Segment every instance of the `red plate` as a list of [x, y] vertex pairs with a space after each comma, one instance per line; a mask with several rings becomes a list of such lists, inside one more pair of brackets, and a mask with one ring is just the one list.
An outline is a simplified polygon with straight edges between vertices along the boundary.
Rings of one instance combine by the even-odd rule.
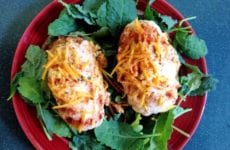
[[[26, 50], [30, 44], [33, 44], [41, 46], [47, 38], [47, 28], [50, 22], [57, 18], [59, 13], [63, 7], [55, 1], [53, 1], [47, 6], [35, 17], [26, 30], [20, 40], [17, 47], [14, 57], [13, 61], [11, 75], [11, 79], [19, 71], [24, 61], [24, 57]], [[19, 122], [24, 132], [30, 141], [36, 149], [59, 150], [63, 150], [68, 149], [68, 141], [63, 138], [58, 137], [54, 136], [52, 142], [47, 139], [37, 118], [36, 113], [34, 108], [28, 105], [22, 100], [20, 96], [16, 94], [13, 98], [13, 106]], [[186, 101], [181, 106], [188, 107], [194, 110], [182, 116], [175, 121], [175, 125], [181, 129], [192, 135], [196, 129], [199, 123], [205, 106], [207, 94], [203, 96], [188, 97]], [[171, 16], [175, 19], [181, 20], [183, 18], [181, 14], [174, 8], [164, 0], [157, 0], [153, 6], [157, 11], [163, 14]], [[174, 131], [170, 140], [168, 144], [169, 149], [182, 149], [188, 141], [190, 139]], [[186, 59], [187, 62], [198, 66], [205, 73], [207, 73], [207, 69], [205, 59], [203, 58], [198, 60], [194, 61]], [[145, 5], [142, 1], [139, 8], [143, 9]], [[71, 2], [79, 2], [79, 0], [68, 0]]]

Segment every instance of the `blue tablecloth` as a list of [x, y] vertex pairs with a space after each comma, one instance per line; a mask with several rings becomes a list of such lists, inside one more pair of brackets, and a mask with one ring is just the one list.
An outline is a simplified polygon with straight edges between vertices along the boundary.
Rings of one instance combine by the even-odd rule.
[[[192, 138], [186, 146], [185, 149], [192, 150], [219, 150], [230, 149], [230, 114], [228, 111], [230, 108], [230, 61], [230, 0], [169, 0], [169, 2], [175, 6], [185, 17], [197, 16], [197, 20], [192, 21], [191, 23], [200, 37], [206, 40], [209, 49], [209, 53], [206, 58], [207, 60], [209, 72], [219, 79], [219, 83], [216, 91], [209, 93], [207, 103], [203, 117], [197, 130]], [[12, 107], [11, 103], [6, 101], [9, 89], [9, 81], [12, 59], [15, 49], [20, 38], [25, 29], [37, 13], [46, 5], [51, 1], [49, 0], [1, 0], [0, 5], [0, 84], [0, 150], [8, 150], [15, 149], [19, 150], [34, 149], [23, 133], [18, 123]]]

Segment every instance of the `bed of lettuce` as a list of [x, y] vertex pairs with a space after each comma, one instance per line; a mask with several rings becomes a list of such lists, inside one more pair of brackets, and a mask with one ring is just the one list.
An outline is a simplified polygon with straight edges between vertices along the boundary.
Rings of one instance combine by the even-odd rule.
[[[38, 117], [45, 133], [48, 139], [51, 140], [54, 133], [58, 136], [68, 138], [71, 149], [95, 149], [93, 150], [110, 149], [124, 150], [131, 149], [139, 150], [150, 149], [163, 150], [167, 149], [167, 142], [170, 138], [173, 129], [173, 121], [178, 117], [187, 112], [191, 111], [191, 109], [178, 106], [164, 113], [144, 117], [134, 111], [129, 107], [125, 107], [122, 114], [112, 112], [107, 106], [105, 109], [106, 117], [101, 125], [93, 130], [85, 132], [79, 133], [64, 122], [52, 108], [56, 103], [45, 81], [41, 79], [44, 64], [47, 62], [47, 55], [44, 50], [34, 45], [30, 45], [25, 56], [26, 60], [22, 66], [20, 72], [15, 75], [11, 83], [9, 100], [17, 91], [25, 101], [29, 104], [36, 107]], [[180, 76], [179, 80], [182, 86], [179, 90], [180, 100], [185, 100], [186, 96], [191, 96], [202, 95], [215, 88], [217, 80], [210, 75], [203, 74], [198, 67], [186, 63], [183, 59], [181, 55], [194, 59], [198, 59], [207, 55], [207, 47], [204, 41], [196, 35], [190, 33], [190, 27], [184, 27], [183, 22], [193, 18], [184, 19], [180, 21], [174, 20], [170, 16], [165, 16], [160, 14], [149, 6], [152, 1], [148, 3], [143, 14], [137, 15], [136, 2], [132, 0], [85, 0], [82, 5], [67, 4], [60, 0], [59, 1], [64, 7], [58, 18], [48, 25], [48, 32], [49, 38], [48, 43], [60, 36], [79, 36], [92, 41], [100, 45], [108, 60], [107, 72], [111, 72], [116, 63], [116, 58], [119, 36], [125, 25], [137, 18], [151, 20], [155, 21], [161, 28], [164, 32], [175, 33], [171, 41], [174, 46], [178, 51], [178, 55], [183, 66], [190, 70], [190, 73]], [[126, 102], [126, 98], [122, 98], [122, 92], [110, 85], [108, 90], [111, 94], [111, 100], [115, 103]], [[109, 75], [110, 80], [116, 80]]]

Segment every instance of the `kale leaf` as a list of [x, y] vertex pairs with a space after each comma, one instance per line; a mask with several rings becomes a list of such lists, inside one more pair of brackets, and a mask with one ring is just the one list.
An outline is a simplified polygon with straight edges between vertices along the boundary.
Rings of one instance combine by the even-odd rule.
[[151, 135], [142, 134], [133, 130], [132, 126], [128, 124], [119, 122], [117, 121], [109, 120], [111, 121], [104, 120], [102, 124], [94, 130], [95, 134], [96, 137], [98, 141], [112, 148], [113, 149], [121, 150], [132, 149], [136, 149], [136, 146], [143, 147], [146, 143], [147, 145], [146, 141], [149, 141], [149, 137], [150, 138], [158, 135], [156, 134], [149, 134]]
[[137, 14], [135, 2], [134, 0], [118, 0], [120, 1], [114, 0], [107, 0], [106, 2], [102, 4], [98, 10], [97, 15], [97, 24], [100, 26], [107, 26], [112, 34], [113, 36], [119, 35], [123, 27], [128, 23], [134, 20], [137, 16]]
[[84, 20], [87, 24], [91, 25], [95, 25], [96, 24], [95, 20], [96, 16], [92, 13], [86, 10], [85, 11], [81, 5], [64, 4], [63, 4], [66, 8], [68, 13], [72, 18], [76, 19], [80, 19]]
[[22, 66], [22, 70], [14, 76], [14, 78], [11, 84], [10, 91], [10, 95], [8, 99], [12, 98], [17, 89], [21, 95], [25, 98], [26, 98], [27, 102], [34, 104], [40, 103], [44, 101], [42, 97], [42, 95], [43, 91], [41, 87], [41, 78], [43, 67], [47, 60], [47, 56], [45, 52], [38, 47], [39, 46], [30, 45], [27, 50], [25, 57], [26, 57], [26, 60]]
[[184, 76], [181, 76], [179, 80], [181, 85], [181, 87], [179, 91], [179, 95], [184, 96], [182, 95], [188, 96], [186, 95], [195, 96], [199, 95], [200, 96], [206, 94], [204, 93], [215, 89], [218, 82], [219, 81], [210, 75], [206, 75], [203, 73], [201, 71], [198, 67], [190, 64], [188, 64], [183, 61], [182, 64], [184, 65], [192, 71], [192, 72]]
[[18, 81], [22, 76], [22, 72], [20, 72], [16, 74], [13, 79], [10, 85], [10, 93], [8, 98], [6, 99], [9, 100], [13, 97], [17, 90], [18, 82]]
[[48, 29], [48, 34], [52, 36], [67, 35], [71, 32], [76, 31], [77, 27], [77, 25], [74, 18], [69, 15], [66, 10], [63, 10], [58, 19], [54, 20], [53, 22], [49, 24]]
[[148, 3], [144, 12], [144, 14], [143, 18], [145, 19], [154, 21], [155, 23], [159, 25], [162, 30], [166, 32], [173, 28], [177, 22], [176, 20], [172, 19], [172, 17], [164, 15], [162, 15], [150, 7], [150, 3]]
[[49, 109], [46, 109], [44, 106], [38, 105], [35, 107], [37, 108], [37, 112], [38, 116], [41, 120], [46, 129], [49, 134], [50, 135], [55, 134], [61, 137], [69, 137], [69, 139], [72, 135], [72, 133], [70, 129], [66, 123], [59, 117]]
[[96, 15], [98, 10], [100, 7], [106, 0], [84, 0], [83, 5], [83, 9]]
[[205, 56], [206, 55], [208, 51], [205, 41], [201, 39], [195, 35], [189, 35], [188, 32], [179, 30], [179, 31], [176, 32], [174, 40], [174, 43], [177, 43], [177, 45], [179, 48], [179, 50], [187, 56], [193, 59], [198, 59]]
[[193, 72], [188, 74], [185, 76], [181, 76], [179, 80], [181, 84], [181, 87], [179, 93], [181, 93], [181, 94], [186, 96], [190, 94], [193, 91], [199, 88], [201, 84], [201, 80], [203, 76], [203, 75], [197, 73], [193, 71]]
[[23, 76], [34, 78], [37, 80], [41, 80], [42, 73], [43, 69], [43, 65], [45, 64], [47, 60], [47, 56], [44, 50], [41, 49], [37, 46], [30, 45], [29, 48], [28, 48], [25, 56], [26, 60], [22, 67]]
[[124, 26], [128, 23], [134, 20], [137, 16], [136, 5], [134, 0], [94, 0], [92, 1], [88, 0], [84, 1], [82, 6], [77, 4], [78, 5], [68, 4], [66, 3], [61, 0], [58, 1], [64, 6], [67, 13], [61, 13], [60, 17], [52, 23], [49, 26], [49, 34], [54, 36], [65, 35], [76, 30], [77, 29], [76, 20], [82, 20], [88, 25], [100, 27], [108, 27], [110, 32], [114, 36], [115, 36], [119, 35]]
[[192, 111], [192, 109], [190, 108], [185, 109], [179, 106], [176, 106], [173, 110], [174, 119], [178, 118], [180, 116], [188, 112]]
[[94, 135], [85, 133], [81, 135], [80, 134], [76, 135], [72, 138], [72, 140], [69, 144], [70, 148], [74, 150], [80, 150], [78, 149], [83, 150], [109, 150], [109, 148], [102, 144], [97, 141]]
[[173, 109], [172, 109], [168, 111], [168, 112], [160, 114], [161, 115], [157, 118], [155, 126], [153, 132], [153, 134], [160, 134], [160, 136], [153, 137], [150, 142], [150, 149], [156, 149], [163, 150], [167, 150], [167, 143], [170, 138], [171, 134], [173, 130], [172, 126], [174, 118]]
[[17, 89], [20, 94], [29, 102], [35, 105], [39, 103], [45, 102], [44, 101], [42, 94], [42, 90], [41, 90], [39, 82], [34, 78], [30, 77], [22, 76], [24, 77], [20, 77], [18, 81], [18, 85], [19, 85]]
[[135, 120], [132, 122], [131, 126], [133, 127], [134, 131], [139, 132], [141, 132], [143, 128], [143, 125], [140, 124], [140, 122], [142, 118], [140, 114], [138, 113], [137, 112]]
[[210, 75], [203, 77], [201, 81], [201, 83], [198, 89], [194, 90], [190, 93], [191, 96], [195, 96], [199, 95], [200, 96], [205, 94], [205, 92], [208, 92], [212, 90], [215, 90], [216, 86], [216, 85], [218, 82], [219, 81]]

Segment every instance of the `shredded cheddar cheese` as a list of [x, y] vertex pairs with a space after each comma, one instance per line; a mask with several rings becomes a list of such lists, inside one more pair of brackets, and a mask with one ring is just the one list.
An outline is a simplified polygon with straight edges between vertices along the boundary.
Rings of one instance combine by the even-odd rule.
[[[177, 97], [177, 93], [167, 96], [167, 91], [177, 91], [179, 84], [176, 78], [176, 75], [178, 72], [180, 64], [175, 50], [168, 41], [167, 35], [163, 33], [160, 29], [155, 23], [151, 21], [141, 20], [136, 19], [126, 26], [120, 38], [120, 40], [117, 58], [117, 64], [112, 71], [111, 74], [112, 76], [116, 72], [117, 81], [121, 83], [124, 89], [124, 95], [127, 95], [129, 104], [133, 107], [134, 110], [143, 114], [144, 115], [149, 115], [153, 113], [163, 112], [168, 110], [174, 104]], [[150, 107], [154, 107], [157, 109], [155, 110]], [[175, 68], [170, 69], [171, 67], [170, 65]]]
[[[99, 80], [91, 80], [82, 73], [82, 69], [86, 67], [92, 62], [87, 61], [83, 63], [80, 59], [76, 51], [77, 50], [70, 46], [66, 46], [67, 44], [71, 45], [73, 44], [69, 41], [71, 43], [61, 43], [54, 48], [49, 50], [47, 50], [48, 58], [48, 62], [45, 64], [44, 69], [42, 76], [42, 79], [45, 80], [47, 75], [53, 77], [50, 77], [48, 81], [48, 85], [56, 99], [60, 99], [58, 101], [58, 105], [53, 107], [53, 109], [58, 109], [63, 108], [70, 107], [85, 100], [85, 98], [89, 99], [93, 99], [93, 95], [100, 89], [106, 89], [108, 86], [106, 82], [104, 81], [103, 80], [102, 85], [97, 81]], [[73, 88], [74, 89], [74, 82], [81, 82], [79, 81], [83, 80], [82, 85], [84, 82], [84, 86], [88, 87], [94, 85], [95, 89], [89, 93], [84, 93], [85, 91], [80, 89], [76, 90], [70, 90], [69, 88]], [[69, 87], [66, 86], [68, 85]]]
[[[118, 63], [115, 67], [111, 73], [112, 76], [116, 71], [118, 76], [118, 78], [117, 76], [118, 81], [124, 84], [132, 84], [132, 85], [137, 87], [139, 91], [143, 91], [141, 93], [141, 106], [145, 106], [145, 98], [147, 94], [147, 90], [149, 86], [153, 86], [158, 85], [161, 77], [160, 76], [157, 71], [157, 67], [152, 60], [149, 49], [149, 45], [154, 45], [154, 49], [156, 54], [156, 56], [159, 56], [160, 51], [160, 47], [158, 43], [158, 41], [151, 41], [151, 44], [147, 43], [148, 37], [142, 34], [143, 33], [143, 29], [138, 20], [137, 18], [134, 22], [135, 34], [136, 35], [129, 39], [129, 43], [125, 43], [127, 44], [123, 46], [121, 46], [120, 51], [121, 49], [122, 53], [118, 54], [117, 59], [118, 59]], [[146, 80], [150, 81], [150, 82], [143, 84], [141, 80]], [[126, 78], [124, 82], [122, 78]], [[160, 58], [156, 57], [155, 59], [159, 59]], [[134, 40], [138, 38], [138, 41]], [[125, 65], [121, 65], [125, 63], [127, 64]], [[134, 78], [133, 75], [137, 77]], [[135, 68], [139, 68], [138, 70]], [[155, 74], [151, 74], [151, 73], [151, 72]], [[141, 41], [139, 40], [142, 39]]]

